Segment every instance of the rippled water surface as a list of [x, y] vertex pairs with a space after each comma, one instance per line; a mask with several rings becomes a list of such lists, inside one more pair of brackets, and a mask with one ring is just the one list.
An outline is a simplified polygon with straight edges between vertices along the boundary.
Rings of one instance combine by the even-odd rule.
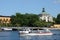
[[41, 36], [43, 35], [39, 36], [19, 36], [21, 35], [17, 32], [19, 31], [4, 31], [0, 32], [0, 40], [60, 40], [60, 30], [51, 30], [54, 34], [50, 36]]

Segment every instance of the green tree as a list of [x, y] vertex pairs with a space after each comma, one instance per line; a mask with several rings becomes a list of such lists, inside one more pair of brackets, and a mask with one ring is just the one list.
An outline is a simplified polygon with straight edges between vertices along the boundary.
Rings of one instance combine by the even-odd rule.
[[15, 19], [15, 15], [12, 15], [11, 18], [11, 26], [14, 26], [16, 24]]
[[60, 24], [60, 14], [58, 14], [56, 19], [56, 23], [59, 24]]
[[43, 21], [40, 19], [39, 20], [39, 16], [35, 14], [31, 14], [25, 13], [27, 14], [16, 13], [16, 14], [11, 16], [11, 26], [24, 26], [33, 27], [37, 26], [38, 27], [43, 27], [48, 26], [52, 23]]

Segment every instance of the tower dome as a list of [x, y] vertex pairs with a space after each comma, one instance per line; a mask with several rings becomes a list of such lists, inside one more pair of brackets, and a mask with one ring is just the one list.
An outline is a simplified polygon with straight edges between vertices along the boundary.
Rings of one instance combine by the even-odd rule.
[[45, 10], [45, 8], [42, 8], [42, 13], [40, 14], [48, 14]]

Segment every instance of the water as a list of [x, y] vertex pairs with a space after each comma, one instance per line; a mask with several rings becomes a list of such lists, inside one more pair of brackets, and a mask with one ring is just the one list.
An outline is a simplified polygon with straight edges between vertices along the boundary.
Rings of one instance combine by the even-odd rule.
[[21, 40], [18, 38], [20, 38], [17, 31], [2, 31], [4, 32], [0, 32], [0, 40]]
[[54, 34], [55, 35], [47, 36], [20, 36], [18, 33], [18, 31], [4, 31], [0, 32], [0, 40], [60, 40], [60, 30], [51, 30]]

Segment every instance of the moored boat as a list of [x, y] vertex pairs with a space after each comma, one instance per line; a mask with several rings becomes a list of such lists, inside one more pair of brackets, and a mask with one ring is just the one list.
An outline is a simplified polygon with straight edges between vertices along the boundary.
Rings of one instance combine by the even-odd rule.
[[7, 31], [12, 30], [12, 28], [2, 28], [2, 30], [6, 30]]

